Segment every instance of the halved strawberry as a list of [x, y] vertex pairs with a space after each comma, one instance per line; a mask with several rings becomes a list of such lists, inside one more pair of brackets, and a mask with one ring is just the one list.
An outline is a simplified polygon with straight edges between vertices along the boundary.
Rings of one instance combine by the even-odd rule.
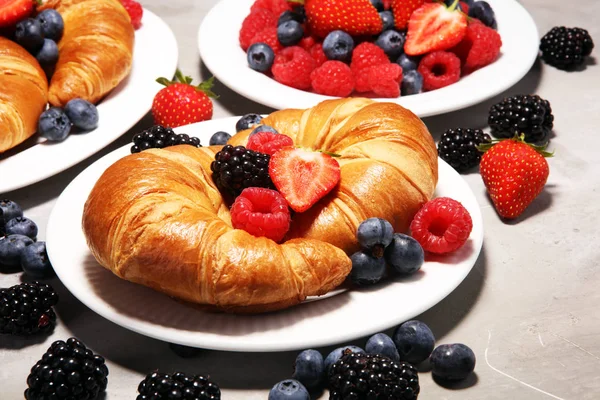
[[341, 178], [340, 165], [334, 158], [327, 154], [295, 148], [284, 148], [273, 155], [270, 160], [269, 167], [269, 174], [276, 188], [283, 196], [295, 212], [304, 212], [310, 208], [326, 195], [337, 185]]
[[411, 16], [414, 11], [423, 5], [424, 0], [392, 0], [391, 6], [394, 16], [394, 21], [396, 28], [402, 30], [406, 29]]
[[8, 27], [14, 25], [21, 20], [29, 16], [32, 12], [35, 1], [31, 0], [0, 0], [0, 28]]
[[415, 11], [409, 20], [407, 38], [404, 48], [406, 55], [420, 55], [439, 50], [446, 50], [458, 44], [465, 36], [467, 29], [467, 16], [456, 9], [459, 0], [455, 0], [451, 6], [447, 7], [442, 3], [426, 3]]

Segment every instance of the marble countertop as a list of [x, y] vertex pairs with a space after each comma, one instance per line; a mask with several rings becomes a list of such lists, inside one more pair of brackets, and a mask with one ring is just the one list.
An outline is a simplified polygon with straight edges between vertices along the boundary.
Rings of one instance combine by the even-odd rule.
[[[501, 221], [491, 205], [479, 174], [464, 175], [481, 205], [484, 220], [485, 238], [483, 250], [475, 267], [466, 279], [450, 296], [417, 318], [429, 324], [440, 343], [462, 342], [470, 346], [478, 357], [475, 374], [467, 381], [453, 388], [440, 387], [427, 372], [420, 375], [422, 400], [539, 399], [600, 399], [600, 290], [600, 251], [596, 246], [600, 236], [600, 160], [598, 156], [600, 116], [600, 71], [593, 59], [585, 71], [568, 73], [537, 63], [522, 81], [506, 92], [482, 104], [455, 113], [424, 119], [437, 140], [445, 129], [460, 126], [485, 128], [489, 106], [507, 95], [536, 93], [551, 102], [555, 117], [555, 134], [551, 146], [557, 155], [549, 160], [551, 172], [546, 189], [519, 220], [508, 223]], [[51, 283], [62, 298], [56, 309], [60, 321], [52, 336], [25, 340], [3, 336], [0, 340], [0, 400], [22, 400], [29, 370], [54, 340], [76, 336], [98, 353], [106, 357], [110, 371], [106, 400], [135, 399], [138, 384], [146, 373], [155, 369], [209, 374], [221, 386], [224, 400], [266, 400], [271, 385], [291, 375], [295, 352], [269, 353], [231, 353], [204, 350], [197, 358], [185, 360], [174, 355], [165, 343], [126, 330], [100, 317], [76, 300], [56, 278]], [[202, 65], [197, 49], [196, 34], [200, 22], [217, 0], [145, 0], [143, 5], [165, 20], [176, 34], [180, 53], [179, 68], [197, 79], [211, 75]], [[24, 207], [26, 215], [38, 223], [42, 241], [50, 212], [59, 194], [74, 177], [101, 156], [127, 143], [133, 133], [151, 125], [151, 118], [147, 116], [116, 142], [93, 157], [56, 176], [34, 185], [2, 196], [16, 201]], [[555, 0], [521, 0], [537, 22], [541, 35], [556, 25], [579, 26], [588, 29], [598, 44], [600, 32], [596, 19], [600, 12], [600, 1], [582, 0], [573, 5]], [[268, 113], [272, 110], [248, 101], [218, 83], [215, 91], [222, 96], [215, 102], [214, 118], [251, 113]], [[19, 274], [0, 275], [0, 287], [8, 287], [21, 281]], [[354, 342], [363, 346], [365, 338]], [[333, 348], [320, 349], [325, 354]]]

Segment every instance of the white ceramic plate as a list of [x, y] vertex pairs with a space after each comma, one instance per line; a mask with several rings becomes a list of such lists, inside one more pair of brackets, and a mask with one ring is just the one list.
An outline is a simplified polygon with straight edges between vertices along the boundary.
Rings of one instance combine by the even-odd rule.
[[[458, 82], [445, 88], [430, 92], [391, 100], [411, 110], [420, 117], [435, 115], [457, 110], [480, 103], [506, 90], [518, 82], [530, 69], [538, 55], [539, 37], [535, 23], [527, 11], [515, 0], [488, 0], [496, 14], [498, 29], [503, 41], [502, 54], [496, 62], [463, 78]], [[204, 18], [198, 33], [198, 42], [201, 56], [208, 69], [224, 84], [241, 95], [254, 101], [276, 109], [297, 108], [309, 108], [330, 97], [295, 89], [281, 84], [266, 75], [254, 71], [248, 67], [245, 52], [240, 48], [238, 36], [243, 20], [249, 13], [253, 0], [222, 0]], [[386, 102], [391, 99], [379, 99]]]
[[105, 147], [126, 132], [146, 114], [151, 107], [154, 96], [163, 87], [154, 81], [159, 77], [172, 77], [176, 69], [178, 57], [178, 48], [174, 34], [164, 21], [148, 10], [144, 9], [143, 26], [136, 31], [133, 64], [130, 75], [98, 105], [100, 118], [99, 127], [91, 132], [71, 135], [62, 143], [49, 143], [38, 136], [0, 156], [0, 193], [18, 189], [40, 181], [57, 174], [79, 163]]
[[[245, 316], [209, 313], [181, 303], [148, 288], [122, 280], [100, 266], [89, 251], [81, 227], [84, 203], [101, 174], [117, 160], [129, 154], [129, 147], [124, 147], [107, 155], [82, 172], [65, 190], [58, 200], [49, 220], [46, 236], [48, 253], [57, 275], [68, 289], [87, 306], [110, 321], [144, 335], [170, 342], [197, 347], [231, 351], [281, 351], [324, 346], [344, 342], [384, 330], [418, 315], [442, 300], [460, 284], [473, 267], [481, 250], [483, 238], [482, 216], [475, 196], [465, 181], [447, 164], [440, 160], [440, 178], [436, 196], [448, 196], [461, 202], [471, 213], [474, 226], [470, 239], [463, 248], [451, 256], [428, 258], [421, 271], [411, 278], [395, 280], [364, 290], [337, 291], [335, 296], [308, 302], [284, 311], [263, 315]], [[177, 130], [200, 137], [203, 143], [207, 143], [211, 135], [218, 130], [233, 132], [237, 118], [227, 118], [188, 126]], [[356, 323], [356, 316], [361, 316], [361, 324]]]

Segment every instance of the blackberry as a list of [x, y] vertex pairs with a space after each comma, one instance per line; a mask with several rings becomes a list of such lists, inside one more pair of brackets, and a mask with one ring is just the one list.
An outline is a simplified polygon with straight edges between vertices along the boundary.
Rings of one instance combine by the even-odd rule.
[[386, 357], [379, 355], [368, 355], [356, 353], [347, 350], [342, 358], [333, 365], [329, 373], [330, 400], [369, 400], [373, 399], [382, 400], [406, 400], [417, 399], [420, 389], [417, 370], [413, 365], [401, 362], [397, 363]]
[[440, 158], [447, 162], [458, 172], [464, 172], [479, 165], [481, 159], [482, 153], [475, 147], [484, 143], [491, 143], [491, 137], [482, 131], [477, 129], [467, 129], [457, 128], [446, 130], [442, 136], [438, 145], [438, 151]]
[[567, 28], [562, 26], [552, 28], [541, 40], [540, 46], [541, 56], [546, 63], [560, 69], [570, 69], [584, 63], [586, 57], [590, 55], [594, 47], [593, 41], [587, 30], [579, 28]]
[[179, 399], [202, 400], [221, 400], [221, 392], [218, 385], [209, 380], [209, 378], [201, 375], [191, 376], [178, 372], [171, 374], [167, 374], [155, 372], [148, 375], [138, 386], [139, 394], [135, 400], [163, 400]]
[[516, 95], [518, 96], [509, 97], [491, 107], [489, 114], [488, 122], [491, 128], [492, 135], [498, 138], [511, 138], [518, 134], [525, 134], [525, 141], [532, 143], [541, 143], [547, 141], [552, 130], [554, 118], [551, 107], [549, 102], [536, 95]]
[[250, 187], [258, 187], [275, 189], [268, 172], [268, 168], [270, 159], [269, 155], [249, 150], [242, 146], [233, 147], [232, 145], [226, 145], [222, 150], [215, 155], [215, 161], [212, 162], [211, 167], [213, 179], [220, 191], [229, 193], [235, 196], [239, 195], [243, 189]]
[[160, 125], [156, 125], [135, 135], [133, 139], [133, 145], [130, 150], [132, 154], [153, 148], [163, 148], [178, 145], [188, 144], [197, 147], [202, 147], [200, 143], [200, 139], [196, 137], [191, 137], [186, 134], [176, 134], [171, 128], [167, 128]]
[[58, 301], [58, 297], [54, 290], [50, 285], [35, 282], [31, 283], [24, 283], [8, 288], [0, 289], [0, 334], [7, 334], [25, 336], [41, 333], [46, 334], [51, 332], [54, 328], [56, 321], [56, 316], [52, 308]]
[[107, 377], [109, 372], [103, 357], [96, 355], [76, 338], [70, 338], [66, 342], [61, 340], [54, 342], [43, 356], [33, 367], [27, 379], [28, 388], [25, 392], [26, 400], [63, 399], [62, 398], [95, 400], [100, 393], [104, 392], [107, 386]]

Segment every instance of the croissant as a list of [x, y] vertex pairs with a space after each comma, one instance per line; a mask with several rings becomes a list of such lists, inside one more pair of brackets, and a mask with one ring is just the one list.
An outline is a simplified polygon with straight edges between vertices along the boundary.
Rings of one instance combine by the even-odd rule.
[[[302, 302], [307, 296], [322, 295], [340, 285], [352, 269], [348, 251], [357, 247], [355, 234], [358, 223], [371, 216], [387, 218], [398, 227], [406, 227], [420, 206], [432, 196], [437, 182], [437, 162], [435, 146], [425, 126], [415, 115], [395, 104], [376, 103], [366, 99], [328, 100], [309, 110], [287, 110], [274, 113], [263, 121], [291, 136], [297, 145], [339, 153], [342, 175], [339, 188], [323, 199], [308, 212], [294, 215], [290, 236], [281, 244], [232, 228], [228, 206], [212, 180], [210, 166], [219, 147], [197, 148], [185, 145], [146, 151], [123, 158], [108, 168], [95, 185], [85, 204], [82, 225], [89, 248], [100, 264], [121, 278], [144, 285], [182, 300], [227, 311], [256, 313], [286, 308]], [[245, 144], [249, 130], [232, 137], [232, 144]]]
[[127, 12], [118, 0], [45, 0], [38, 10], [53, 8], [60, 13], [64, 21], [65, 29], [62, 37], [58, 44], [59, 50], [59, 59], [50, 83], [49, 102], [55, 106], [64, 106], [70, 99], [81, 98], [96, 104], [129, 74], [132, 64], [134, 40], [134, 30]]
[[0, 36], [0, 153], [16, 146], [32, 136], [36, 131], [39, 117], [47, 105], [48, 87], [46, 76], [35, 58], [19, 45]]

